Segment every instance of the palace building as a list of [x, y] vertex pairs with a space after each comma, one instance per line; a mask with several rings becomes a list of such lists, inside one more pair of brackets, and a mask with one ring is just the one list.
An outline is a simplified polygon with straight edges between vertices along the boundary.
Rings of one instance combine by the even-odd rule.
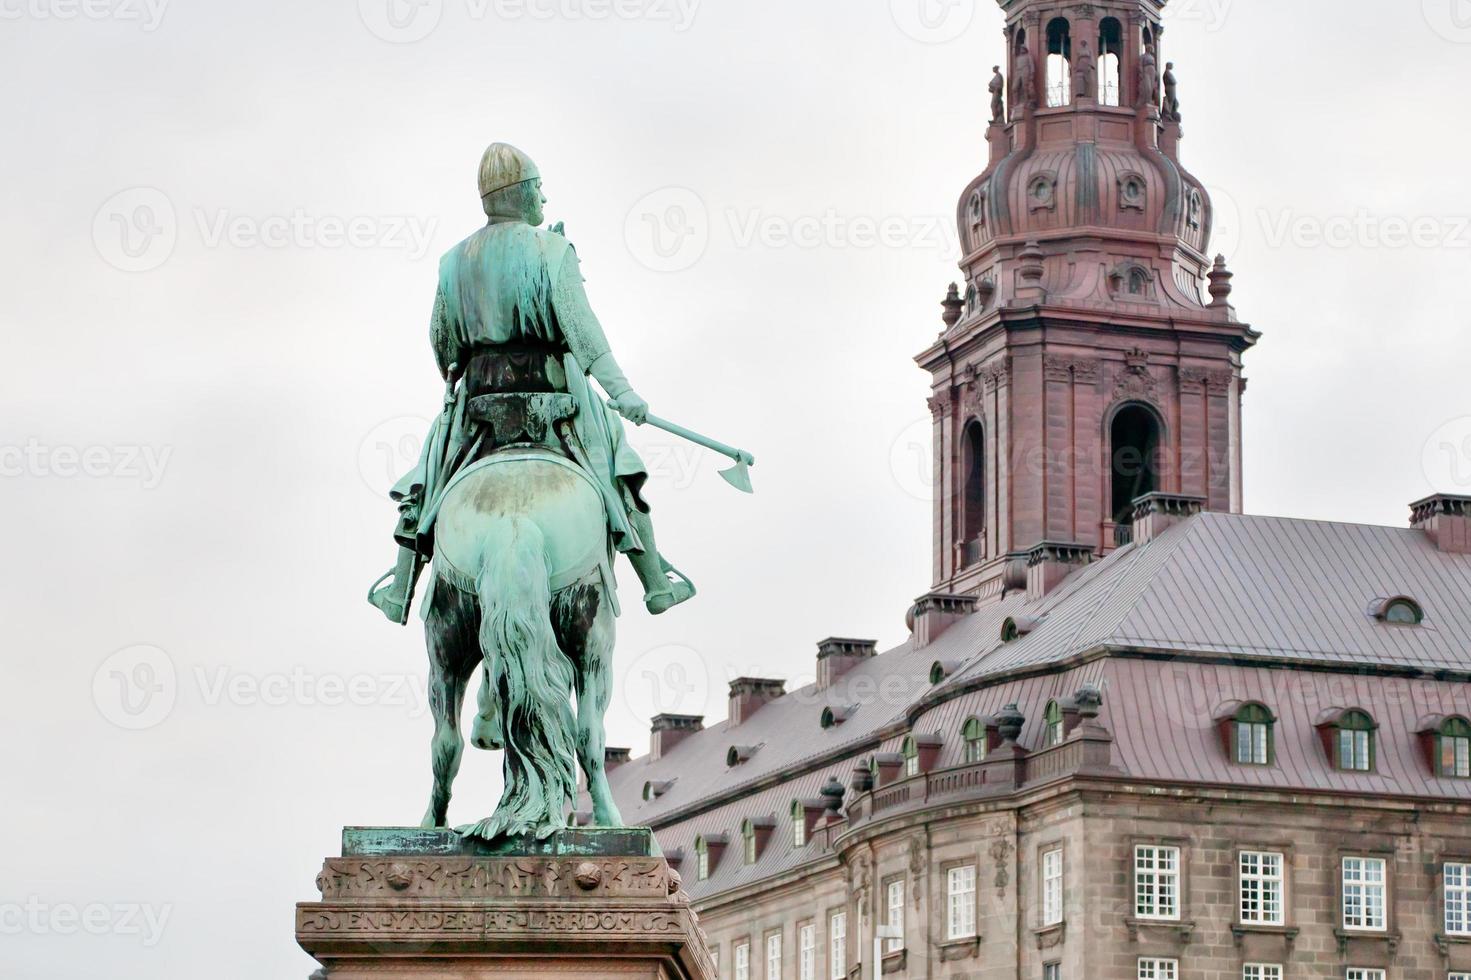
[[909, 609], [909, 640], [887, 652], [862, 639], [830, 638], [816, 645], [816, 683], [789, 692], [779, 678], [733, 681], [726, 720], [659, 715], [647, 756], [609, 749], [610, 777], [628, 823], [650, 825], [693, 899], [724, 979], [969, 978], [1032, 980], [1471, 980], [1471, 497], [1433, 496], [1415, 503], [1403, 528], [1256, 517], [1241, 513], [1242, 360], [1260, 335], [1235, 315], [1226, 263], [1209, 259], [1212, 201], [1180, 161], [1181, 117], [1162, 37], [1161, 0], [1005, 0], [1007, 55], [994, 97], [987, 166], [958, 197], [962, 278], [942, 302], [942, 330], [916, 358], [934, 380], [933, 582]]

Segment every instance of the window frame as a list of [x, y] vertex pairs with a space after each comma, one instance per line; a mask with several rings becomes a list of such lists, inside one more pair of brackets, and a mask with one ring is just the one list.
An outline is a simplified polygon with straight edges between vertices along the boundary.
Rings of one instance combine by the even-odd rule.
[[[1058, 843], [1054, 845], [1043, 845], [1038, 862], [1040, 881], [1039, 887], [1040, 897], [1040, 915], [1041, 923], [1044, 928], [1055, 926], [1063, 922], [1065, 918], [1064, 896], [1065, 892], [1065, 873], [1066, 863], [1063, 844]], [[1056, 875], [1049, 875], [1049, 862], [1055, 855], [1056, 861]], [[1052, 886], [1055, 881], [1055, 896]]]
[[[1182, 921], [1185, 892], [1184, 863], [1184, 848], [1178, 842], [1136, 841], [1130, 851], [1130, 878], [1133, 888], [1133, 917], [1140, 920], [1159, 921]], [[1156, 868], [1151, 871], [1157, 878], [1153, 886], [1153, 906], [1155, 911], [1146, 912], [1140, 911], [1140, 852], [1147, 849], [1156, 852], [1155, 859], [1163, 852], [1173, 852], [1175, 864], [1172, 872], [1161, 872]], [[1158, 878], [1172, 875], [1174, 880], [1173, 913], [1165, 914], [1157, 911], [1161, 904], [1158, 897], [1162, 894]]]
[[[1390, 894], [1390, 873], [1391, 865], [1389, 857], [1383, 854], [1356, 852], [1344, 852], [1339, 855], [1338, 891], [1339, 911], [1337, 919], [1340, 928], [1344, 933], [1367, 934], [1386, 934], [1390, 932], [1390, 912], [1392, 905]], [[1351, 861], [1364, 862], [1365, 870], [1376, 861], [1380, 869], [1379, 894], [1379, 925], [1349, 925], [1349, 865]], [[1369, 910], [1368, 889], [1375, 883], [1362, 879], [1357, 885], [1365, 890], [1360, 903], [1365, 910]]]
[[[978, 936], [977, 902], [979, 877], [977, 864], [973, 861], [963, 861], [947, 866], [944, 870], [946, 887], [945, 922], [944, 942], [973, 939]], [[969, 872], [969, 890], [957, 889], [957, 878], [964, 884], [965, 872]], [[962, 913], [957, 932], [957, 899], [960, 899]], [[964, 899], [968, 894], [968, 910]]]
[[[1436, 775], [1441, 778], [1465, 779], [1471, 777], [1471, 722], [1458, 715], [1445, 718], [1435, 733], [1435, 765]], [[1451, 747], [1451, 767], [1446, 766], [1446, 748]], [[1464, 771], [1457, 770], [1464, 762]]]
[[[732, 944], [732, 973], [734, 980], [750, 980], [750, 937], [743, 937]], [[742, 954], [744, 954], [745, 963], [742, 963]]]
[[809, 919], [797, 923], [798, 980], [817, 980], [817, 938], [815, 920]]
[[741, 829], [742, 843], [742, 856], [743, 864], [747, 866], [754, 864], [759, 857], [754, 821], [748, 818], [743, 821]]
[[[1139, 956], [1136, 963], [1136, 975], [1139, 980], [1179, 980], [1179, 958], [1169, 957]], [[1150, 973], [1146, 974], [1146, 964], [1150, 964]]]
[[847, 908], [843, 907], [829, 910], [828, 920], [829, 924], [828, 945], [829, 968], [828, 972], [829, 980], [845, 980], [847, 973]]
[[1379, 967], [1359, 967], [1347, 966], [1345, 970], [1345, 980], [1386, 980], [1387, 972], [1385, 968]]
[[902, 770], [903, 778], [911, 778], [920, 774], [919, 748], [915, 737], [911, 734], [906, 737], [901, 746], [901, 753], [904, 759]]
[[695, 842], [696, 860], [696, 880], [701, 881], [709, 880], [711, 869], [709, 859], [709, 846], [703, 835], [697, 837]]
[[[1369, 713], [1361, 709], [1355, 708], [1343, 711], [1333, 723], [1333, 762], [1336, 770], [1344, 772], [1373, 773], [1377, 771], [1377, 723]], [[1353, 761], [1358, 762], [1359, 749], [1358, 740], [1362, 735], [1363, 741], [1364, 766], [1345, 766], [1344, 751], [1344, 735], [1351, 735]]]
[[[1471, 857], [1443, 859], [1438, 873], [1441, 910], [1440, 920], [1444, 935], [1459, 938], [1471, 938]], [[1453, 892], [1459, 895], [1459, 917], [1462, 928], [1453, 930], [1451, 920], [1452, 912], [1450, 900]], [[1457, 876], [1458, 884], [1452, 885], [1450, 871], [1453, 867], [1459, 869]]]
[[[1275, 764], [1275, 748], [1274, 741], [1276, 716], [1261, 702], [1249, 702], [1240, 706], [1231, 718], [1231, 733], [1230, 756], [1233, 764], [1253, 766], [1271, 766]], [[1243, 732], [1246, 732], [1250, 758], [1242, 758]], [[1259, 729], [1261, 733], [1261, 761], [1257, 761], [1257, 740], [1255, 736]]]
[[805, 847], [809, 839], [807, 824], [807, 809], [800, 799], [794, 799], [791, 805], [790, 812], [792, 823], [792, 845], [794, 849], [800, 849]]
[[[1288, 856], [1285, 851], [1273, 850], [1254, 847], [1242, 847], [1237, 850], [1237, 923], [1244, 926], [1286, 926], [1288, 900], [1287, 893], [1287, 878]], [[1267, 917], [1259, 913], [1256, 918], [1248, 918], [1247, 903], [1247, 881], [1263, 883], [1260, 887], [1275, 881], [1277, 890], [1276, 897], [1277, 912], [1275, 917]], [[1247, 865], [1248, 856], [1276, 859], [1276, 876], [1257, 871], [1248, 872]], [[1257, 900], [1259, 905], [1265, 906], [1267, 899], [1259, 894]]]
[[[898, 938], [885, 939], [883, 950], [886, 954], [902, 951], [906, 948], [903, 934], [906, 930], [904, 903], [906, 899], [905, 878], [901, 875], [884, 881], [885, 906], [885, 915], [884, 924], [888, 926], [897, 926], [902, 935]], [[896, 888], [900, 900], [895, 904], [894, 897]], [[897, 923], [894, 919], [897, 910]]]
[[1044, 727], [1043, 748], [1049, 748], [1061, 744], [1066, 737], [1064, 712], [1061, 704], [1058, 700], [1054, 699], [1049, 701], [1044, 710]]
[[987, 753], [987, 737], [985, 726], [979, 717], [973, 716], [964, 721], [961, 729], [964, 765], [977, 764], [986, 760]]
[[[766, 933], [763, 940], [765, 971], [762, 977], [768, 980], [779, 980], [782, 970], [782, 962], [784, 958], [783, 937], [782, 931], [778, 929]], [[776, 970], [772, 970], [773, 952], [775, 956]]]
[[[1283, 980], [1283, 963], [1247, 962], [1242, 965], [1242, 980]], [[1258, 971], [1254, 977], [1249, 972], [1254, 970]]]

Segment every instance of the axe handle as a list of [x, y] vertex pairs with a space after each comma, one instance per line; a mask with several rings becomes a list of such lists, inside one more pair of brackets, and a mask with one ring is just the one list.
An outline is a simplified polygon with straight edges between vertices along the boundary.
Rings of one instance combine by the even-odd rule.
[[647, 423], [725, 456], [739, 463], [754, 465], [754, 458], [751, 454], [707, 437], [681, 426], [650, 414], [647, 418]]

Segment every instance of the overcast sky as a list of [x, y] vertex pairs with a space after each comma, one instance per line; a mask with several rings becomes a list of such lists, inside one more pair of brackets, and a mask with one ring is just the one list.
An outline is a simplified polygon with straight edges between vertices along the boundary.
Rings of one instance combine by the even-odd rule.
[[[834, 634], [901, 642], [906, 605], [929, 586], [928, 379], [911, 361], [940, 328], [938, 303], [955, 272], [954, 201], [984, 163], [985, 84], [1001, 53], [999, 9], [989, 0], [858, 0], [260, 0], [0, 0], [0, 193], [3, 197], [0, 388], [4, 745], [0, 760], [0, 974], [55, 978], [306, 977], [311, 964], [292, 941], [292, 902], [314, 897], [313, 878], [344, 824], [416, 824], [429, 786], [421, 632], [386, 624], [362, 595], [393, 559], [386, 488], [411, 459], [441, 392], [425, 337], [438, 255], [481, 223], [473, 175], [486, 142], [512, 140], [542, 164], [550, 221], [565, 220], [616, 352], [654, 411], [756, 453], [755, 497], [738, 495], [716, 477], [719, 460], [648, 431], [633, 436], [650, 464], [660, 544], [701, 589], [698, 600], [656, 620], [626, 600], [609, 741], [646, 750], [648, 716], [662, 709], [724, 717], [725, 682], [745, 673], [808, 679], [817, 639]], [[1470, 185], [1463, 95], [1471, 81], [1471, 3], [1463, 0], [1175, 0], [1164, 51], [1180, 78], [1187, 165], [1213, 190], [1241, 316], [1265, 334], [1245, 364], [1246, 507], [1255, 513], [1403, 525], [1410, 501], [1434, 489], [1471, 493]], [[495, 803], [498, 757], [467, 755], [451, 820], [477, 820]], [[640, 594], [624, 568], [624, 600]]]

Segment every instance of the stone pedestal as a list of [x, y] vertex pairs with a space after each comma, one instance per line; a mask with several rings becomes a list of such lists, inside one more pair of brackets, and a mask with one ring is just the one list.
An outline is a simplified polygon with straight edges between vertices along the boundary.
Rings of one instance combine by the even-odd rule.
[[610, 977], [662, 980], [713, 980], [716, 971], [677, 873], [667, 865], [647, 829], [604, 830], [570, 829], [546, 841], [512, 841], [493, 846], [462, 839], [451, 831], [398, 828], [346, 828], [341, 857], [329, 857], [316, 881], [323, 899], [297, 904], [296, 939], [323, 967], [313, 976], [330, 980], [455, 980]]

